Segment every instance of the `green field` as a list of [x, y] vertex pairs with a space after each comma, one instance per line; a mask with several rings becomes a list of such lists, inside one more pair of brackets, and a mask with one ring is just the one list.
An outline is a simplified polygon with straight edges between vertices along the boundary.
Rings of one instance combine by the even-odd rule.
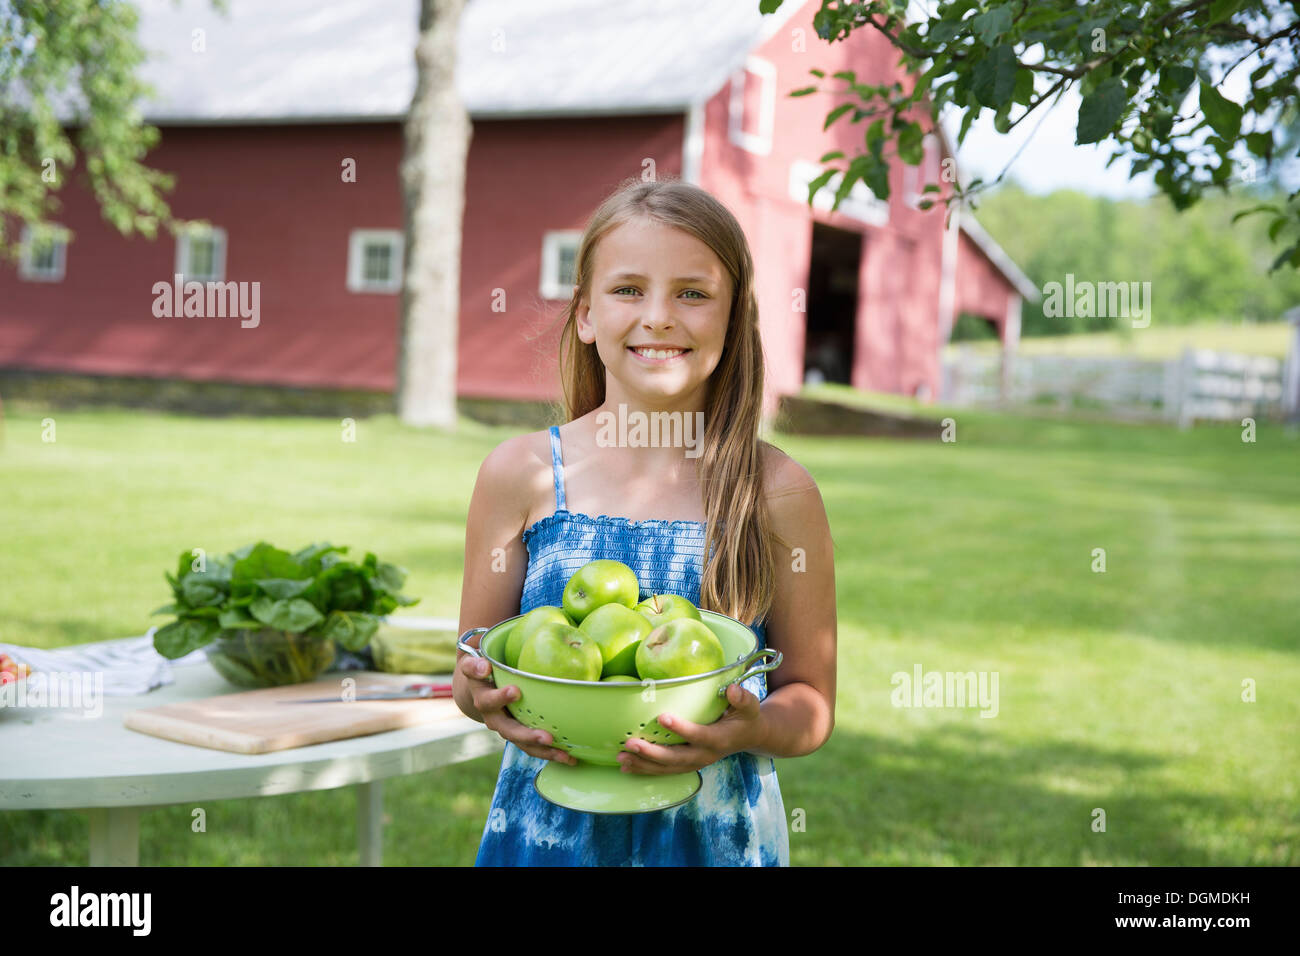
[[[1244, 323], [1209, 323], [1136, 329], [1120, 327], [1120, 331], [1053, 336], [1022, 337], [1017, 346], [1018, 354], [1031, 355], [1099, 356], [1159, 360], [1179, 357], [1185, 348], [1193, 348], [1286, 358], [1294, 338], [1294, 326], [1286, 322]], [[995, 352], [1001, 347], [996, 338], [945, 345], [945, 354], [951, 356], [960, 347], [965, 346], [977, 352]]]
[[[1297, 865], [1300, 850], [1300, 437], [1278, 426], [1261, 426], [1256, 443], [1243, 443], [1236, 427], [1199, 426], [1192, 431], [962, 413], [955, 443], [777, 436], [777, 443], [808, 468], [821, 486], [836, 544], [839, 639], [837, 726], [830, 742], [813, 756], [777, 761], [795, 864]], [[423, 598], [410, 614], [457, 616], [466, 508], [477, 469], [489, 449], [512, 432], [467, 422], [456, 437], [407, 428], [390, 418], [363, 419], [348, 443], [335, 419], [206, 419], [117, 410], [58, 412], [8, 407], [0, 456], [0, 641], [46, 647], [144, 633], [152, 609], [170, 599], [163, 575], [184, 549], [228, 550], [262, 538], [290, 550], [320, 539], [375, 553], [408, 569], [407, 593]], [[348, 865], [356, 862], [355, 801], [350, 789], [211, 804], [205, 836], [192, 834], [188, 806], [151, 810], [141, 817], [141, 865]], [[392, 864], [470, 864], [475, 856], [500, 758], [492, 757], [386, 783], [385, 862]], [[77, 812], [0, 812], [0, 865], [87, 863], [87, 817]], [[891, 707], [891, 674], [929, 671], [998, 673], [1000, 701], [993, 720], [972, 709]], [[1096, 808], [1106, 811], [1106, 833], [1090, 829]], [[55, 442], [41, 441], [45, 417], [54, 419]], [[1255, 682], [1257, 702], [1241, 701], [1247, 680]], [[1097, 548], [1105, 549], [1105, 573], [1092, 570]]]

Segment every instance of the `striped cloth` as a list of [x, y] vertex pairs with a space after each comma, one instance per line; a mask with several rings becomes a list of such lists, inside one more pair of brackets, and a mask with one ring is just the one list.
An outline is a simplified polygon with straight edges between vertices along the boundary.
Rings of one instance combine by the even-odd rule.
[[164, 657], [154, 648], [152, 627], [145, 635], [51, 649], [43, 649], [0, 642], [0, 652], [28, 665], [34, 673], [46, 672], [73, 673], [103, 673], [103, 695], [108, 696], [127, 696], [141, 694], [173, 682], [171, 665], [206, 661], [206, 654], [202, 648], [173, 661]]

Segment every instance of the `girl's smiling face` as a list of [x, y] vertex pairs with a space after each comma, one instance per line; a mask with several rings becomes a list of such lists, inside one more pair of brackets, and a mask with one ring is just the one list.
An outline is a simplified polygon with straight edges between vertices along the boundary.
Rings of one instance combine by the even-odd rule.
[[604, 235], [596, 247], [589, 296], [580, 303], [575, 315], [579, 339], [595, 345], [606, 370], [606, 403], [626, 400], [638, 405], [704, 407], [707, 381], [720, 360], [728, 326], [732, 296], [730, 280], [720, 260], [707, 244], [685, 231], [643, 216], [621, 224]]

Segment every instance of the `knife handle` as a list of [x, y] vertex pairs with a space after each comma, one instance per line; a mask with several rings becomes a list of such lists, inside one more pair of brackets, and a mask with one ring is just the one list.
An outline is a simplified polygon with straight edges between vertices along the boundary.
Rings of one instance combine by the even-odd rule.
[[453, 690], [453, 685], [449, 684], [419, 683], [408, 685], [403, 689], [411, 691], [429, 692], [427, 696], [433, 697], [450, 696]]

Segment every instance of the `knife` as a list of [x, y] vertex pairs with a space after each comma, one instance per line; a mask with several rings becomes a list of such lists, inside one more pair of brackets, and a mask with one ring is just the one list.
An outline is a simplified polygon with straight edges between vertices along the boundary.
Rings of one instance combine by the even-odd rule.
[[401, 691], [361, 694], [346, 700], [341, 695], [330, 697], [299, 700], [283, 700], [278, 703], [308, 703], [327, 702], [346, 703], [355, 701], [435, 698], [452, 697], [454, 687], [450, 684], [410, 684]]

